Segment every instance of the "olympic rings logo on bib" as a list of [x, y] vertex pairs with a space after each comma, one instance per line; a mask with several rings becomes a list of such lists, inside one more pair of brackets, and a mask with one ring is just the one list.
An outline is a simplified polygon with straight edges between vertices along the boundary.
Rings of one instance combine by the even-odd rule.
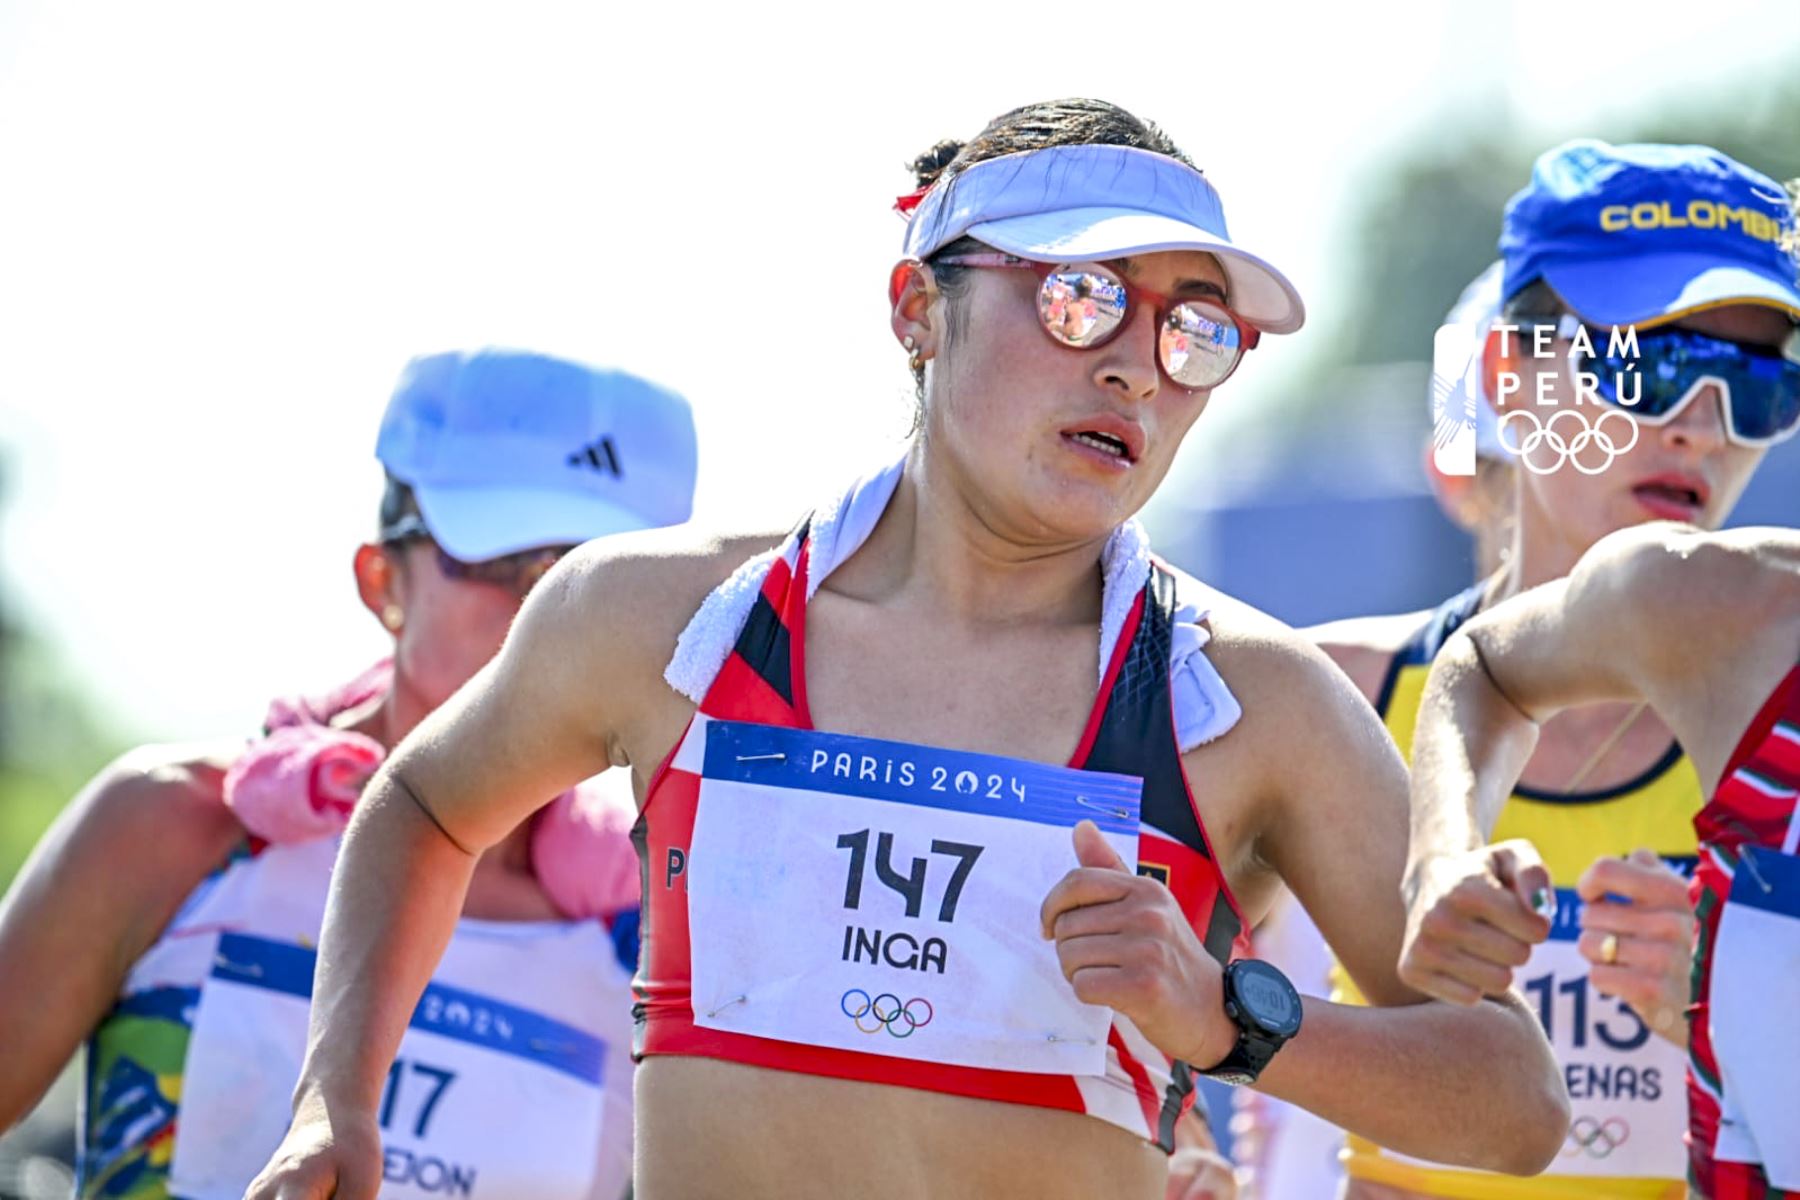
[[[1497, 426], [1497, 435], [1501, 445], [1530, 471], [1542, 475], [1554, 473], [1566, 464], [1587, 475], [1599, 475], [1635, 446], [1639, 436], [1639, 423], [1621, 409], [1607, 408], [1591, 424], [1583, 412], [1574, 408], [1561, 408], [1544, 420], [1527, 408], [1513, 408], [1500, 415]], [[1622, 446], [1607, 433], [1606, 420], [1617, 418], [1630, 438]], [[1580, 457], [1592, 445], [1606, 458], [1597, 465], [1590, 465]], [[1541, 465], [1532, 455], [1545, 445], [1555, 457], [1548, 465]], [[1513, 440], [1507, 436], [1509, 428], [1515, 421], [1529, 426], [1529, 431]], [[1571, 436], [1565, 436], [1570, 421], [1575, 427]]]
[[1630, 1136], [1630, 1126], [1623, 1118], [1613, 1117], [1602, 1121], [1590, 1116], [1581, 1116], [1574, 1120], [1566, 1137], [1562, 1153], [1566, 1158], [1584, 1154], [1595, 1159], [1605, 1159], [1627, 1142]]
[[840, 999], [840, 1010], [853, 1021], [859, 1031], [872, 1035], [884, 1030], [896, 1038], [907, 1038], [920, 1028], [930, 1023], [935, 1014], [931, 1003], [920, 996], [903, 1002], [894, 993], [882, 993], [872, 997], [862, 988], [850, 988]]

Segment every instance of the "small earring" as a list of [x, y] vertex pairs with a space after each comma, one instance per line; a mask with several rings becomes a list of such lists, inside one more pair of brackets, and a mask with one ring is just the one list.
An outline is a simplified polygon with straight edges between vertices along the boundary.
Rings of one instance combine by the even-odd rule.
[[382, 611], [380, 619], [385, 627], [391, 632], [399, 632], [404, 622], [404, 614], [399, 605], [390, 603]]
[[910, 370], [917, 374], [922, 368], [924, 359], [917, 350], [915, 340], [912, 336], [908, 335], [903, 338], [903, 348], [909, 352], [909, 358], [908, 363]]

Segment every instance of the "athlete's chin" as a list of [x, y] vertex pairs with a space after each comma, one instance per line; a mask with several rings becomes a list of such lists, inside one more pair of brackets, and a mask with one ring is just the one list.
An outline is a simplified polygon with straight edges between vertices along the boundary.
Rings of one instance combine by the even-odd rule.
[[1041, 525], [1070, 540], [1085, 540], [1106, 535], [1130, 518], [1143, 506], [1136, 489], [1123, 486], [1121, 481], [1097, 481], [1089, 479], [1063, 477], [1046, 480], [1034, 504], [1035, 516]]

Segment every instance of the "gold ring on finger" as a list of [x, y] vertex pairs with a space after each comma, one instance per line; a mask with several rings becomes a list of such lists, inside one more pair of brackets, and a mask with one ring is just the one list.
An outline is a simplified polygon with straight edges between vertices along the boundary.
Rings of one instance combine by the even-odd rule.
[[1614, 933], [1607, 933], [1601, 942], [1600, 955], [1602, 962], [1608, 965], [1616, 964], [1618, 960], [1619, 946], [1619, 937]]

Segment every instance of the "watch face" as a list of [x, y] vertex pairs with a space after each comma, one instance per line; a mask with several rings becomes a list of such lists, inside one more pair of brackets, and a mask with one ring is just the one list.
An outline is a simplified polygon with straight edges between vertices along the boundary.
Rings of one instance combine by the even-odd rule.
[[1249, 1018], [1271, 1035], [1285, 1039], [1291, 1037], [1298, 1031], [1302, 1012], [1300, 997], [1286, 977], [1274, 967], [1257, 960], [1245, 959], [1232, 964], [1233, 986], [1240, 1007]]

